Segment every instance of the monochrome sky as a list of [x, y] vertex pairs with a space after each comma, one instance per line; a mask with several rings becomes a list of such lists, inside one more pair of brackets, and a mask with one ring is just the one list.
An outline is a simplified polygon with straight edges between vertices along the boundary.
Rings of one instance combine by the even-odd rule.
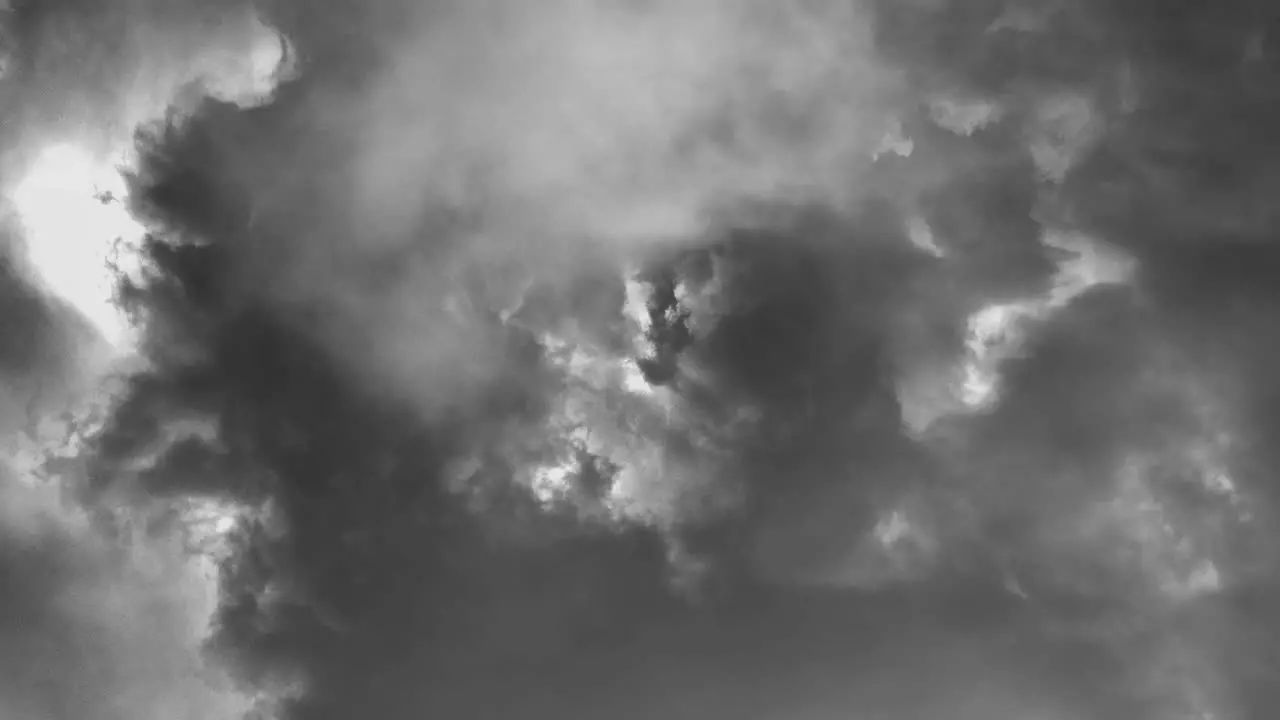
[[361, 717], [1036, 720], [1249, 720], [1274, 716], [1280, 635], [1275, 432], [1280, 431], [1280, 253], [1273, 152], [1280, 137], [1280, 14], [1267, 3], [1045, 0], [7, 0], [0, 16], [0, 720], [344, 720]]

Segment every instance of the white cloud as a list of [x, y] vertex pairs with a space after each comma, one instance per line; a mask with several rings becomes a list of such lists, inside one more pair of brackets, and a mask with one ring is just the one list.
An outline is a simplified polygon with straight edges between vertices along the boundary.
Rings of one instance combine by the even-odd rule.
[[131, 259], [145, 232], [124, 207], [128, 195], [119, 170], [111, 164], [111, 158], [95, 158], [87, 149], [68, 143], [57, 143], [41, 150], [9, 196], [26, 238], [26, 260], [47, 290], [82, 314], [113, 347], [128, 346], [131, 332], [126, 318], [115, 302], [116, 266], [128, 271]]
[[605, 3], [557, 0], [535, 6], [504, 0], [480, 5], [455, 1], [432, 4], [420, 37], [397, 55], [396, 68], [369, 92], [352, 124], [367, 129], [356, 179], [362, 197], [360, 217], [381, 224], [414, 221], [423, 187], [448, 202], [484, 197], [487, 237], [498, 243], [536, 243], [558, 235], [624, 244], [698, 236], [716, 213], [745, 198], [831, 200], [854, 192], [858, 170], [893, 123], [887, 90], [895, 80], [874, 56], [867, 23], [857, 4], [823, 0], [783, 4], [748, 1]]
[[1134, 262], [1106, 244], [1085, 236], [1050, 229], [1039, 239], [1047, 248], [1059, 254], [1057, 270], [1043, 294], [1010, 300], [1001, 300], [983, 305], [967, 317], [961, 357], [947, 362], [920, 362], [906, 369], [898, 383], [904, 423], [915, 434], [923, 433], [938, 419], [953, 415], [987, 411], [999, 404], [1001, 397], [1001, 368], [1004, 362], [1017, 356], [1037, 328], [1090, 289], [1100, 286], [1127, 283], [1134, 270]]

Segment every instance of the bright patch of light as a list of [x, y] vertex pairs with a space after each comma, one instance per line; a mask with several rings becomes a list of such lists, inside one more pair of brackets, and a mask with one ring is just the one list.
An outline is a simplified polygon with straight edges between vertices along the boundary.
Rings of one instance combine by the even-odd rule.
[[987, 306], [970, 317], [966, 339], [968, 357], [964, 367], [964, 383], [962, 387], [962, 401], [971, 409], [989, 407], [998, 397], [999, 366], [1017, 351], [1025, 334], [1025, 324], [1045, 316], [1052, 307], [1039, 297], [1022, 302]]
[[[1089, 290], [1100, 285], [1122, 284], [1128, 281], [1134, 266], [1133, 260], [1088, 236], [1048, 230], [1040, 241], [1057, 259], [1057, 270], [1044, 292], [1023, 298], [1004, 299], [979, 307], [966, 319], [963, 351], [960, 357], [943, 365], [928, 364], [909, 368], [899, 382], [899, 392], [904, 422], [913, 433], [924, 433], [936, 420], [953, 414], [985, 412], [996, 406], [1001, 400], [1001, 370], [1005, 363], [1020, 353], [1026, 339], [1035, 329]], [[945, 253], [936, 244], [931, 230], [922, 218], [908, 221], [908, 240], [924, 251], [944, 257]]]
[[551, 503], [571, 489], [574, 480], [581, 470], [575, 462], [570, 460], [558, 464], [534, 468], [530, 482], [530, 488], [536, 498], [543, 503]]
[[192, 548], [205, 555], [216, 559], [228, 551], [227, 544], [230, 533], [240, 525], [246, 514], [245, 508], [230, 503], [209, 499], [192, 500], [183, 513], [184, 522]]
[[962, 402], [970, 409], [980, 409], [991, 406], [998, 397], [998, 367], [1016, 348], [1020, 340], [1019, 326], [1026, 317], [1036, 314], [1038, 308], [1031, 303], [1023, 305], [1007, 304], [987, 306], [969, 318], [966, 342], [967, 357], [963, 367], [963, 379], [960, 391]]
[[1014, 302], [1001, 303], [983, 307], [969, 318], [966, 337], [966, 356], [963, 363], [963, 378], [960, 390], [961, 401], [970, 411], [992, 407], [999, 399], [999, 366], [1018, 352], [1029, 323], [1044, 322], [1091, 288], [1101, 285], [1125, 283], [1133, 271], [1133, 262], [1103, 245], [1084, 236], [1050, 231], [1042, 239], [1044, 246], [1064, 254], [1048, 291], [1042, 295]]
[[652, 395], [656, 390], [645, 378], [639, 366], [634, 360], [628, 358], [620, 361], [620, 368], [623, 378], [623, 388], [629, 392], [640, 395]]
[[115, 303], [115, 267], [132, 271], [130, 251], [145, 233], [124, 207], [126, 188], [117, 168], [73, 144], [64, 143], [48, 147], [37, 157], [24, 178], [13, 188], [10, 197], [26, 236], [28, 260], [46, 287], [86, 317], [108, 342], [118, 347], [127, 344], [130, 335], [127, 321]]
[[1049, 248], [1066, 253], [1066, 257], [1060, 264], [1046, 302], [1052, 309], [1063, 307], [1084, 292], [1095, 286], [1121, 284], [1128, 281], [1134, 270], [1135, 264], [1133, 260], [1110, 247], [1079, 234], [1058, 232], [1049, 232], [1042, 239], [1043, 244]]
[[290, 80], [298, 74], [296, 58], [285, 37], [255, 16], [247, 31], [248, 47], [230, 47], [220, 56], [216, 54], [204, 61], [210, 65], [205, 72], [205, 86], [211, 96], [245, 107], [258, 106], [270, 101], [280, 82]]
[[652, 324], [648, 306], [652, 293], [651, 285], [628, 275], [624, 282], [625, 297], [622, 311], [624, 316], [633, 324], [632, 339], [633, 348], [640, 356], [649, 356], [655, 351], [647, 336]]
[[907, 221], [907, 236], [912, 245], [929, 254], [940, 258], [945, 256], [944, 250], [938, 245], [933, 232], [927, 221], [920, 217], [914, 216]]

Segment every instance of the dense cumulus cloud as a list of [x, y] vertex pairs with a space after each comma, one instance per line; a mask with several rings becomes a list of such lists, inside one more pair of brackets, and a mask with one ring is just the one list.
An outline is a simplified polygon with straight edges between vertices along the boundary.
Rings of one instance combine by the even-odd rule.
[[[4, 9], [4, 243], [0, 250], [0, 538], [0, 716], [37, 720], [97, 718], [806, 717], [1252, 720], [1274, 713], [1276, 618], [1276, 309], [1270, 142], [1276, 111], [1275, 11], [1245, 0], [1214, 7], [1150, 2], [874, 0], [506, 0], [13, 3]], [[51, 275], [47, 232], [24, 184], [51, 144], [119, 164], [125, 179], [97, 201], [132, 217], [131, 266], [116, 266], [114, 300], [134, 331], [124, 348]]]

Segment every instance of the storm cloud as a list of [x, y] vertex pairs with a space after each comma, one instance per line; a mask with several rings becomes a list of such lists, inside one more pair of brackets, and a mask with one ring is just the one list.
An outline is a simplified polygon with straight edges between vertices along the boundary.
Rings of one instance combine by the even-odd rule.
[[5, 637], [59, 659], [77, 692], [54, 692], [41, 665], [10, 671], [0, 693], [5, 710], [42, 719], [123, 716], [238, 717], [249, 704], [284, 719], [383, 716], [844, 717], [854, 707], [888, 717], [1267, 718], [1275, 575], [1273, 242], [1269, 9], [1241, 0], [1218, 10], [1090, 3], [586, 0], [342, 2], [12, 5], [6, 94], [18, 100], [5, 142], [15, 180], [48, 142], [77, 142], [124, 164], [127, 206], [140, 225], [137, 271], [116, 279], [138, 343], [114, 359], [23, 259], [36, 235], [16, 225], [5, 305], [4, 371], [16, 403], [61, 382], [77, 389], [7, 417], [16, 450], [4, 484], [7, 581], [3, 602], [33, 620], [5, 625]]

